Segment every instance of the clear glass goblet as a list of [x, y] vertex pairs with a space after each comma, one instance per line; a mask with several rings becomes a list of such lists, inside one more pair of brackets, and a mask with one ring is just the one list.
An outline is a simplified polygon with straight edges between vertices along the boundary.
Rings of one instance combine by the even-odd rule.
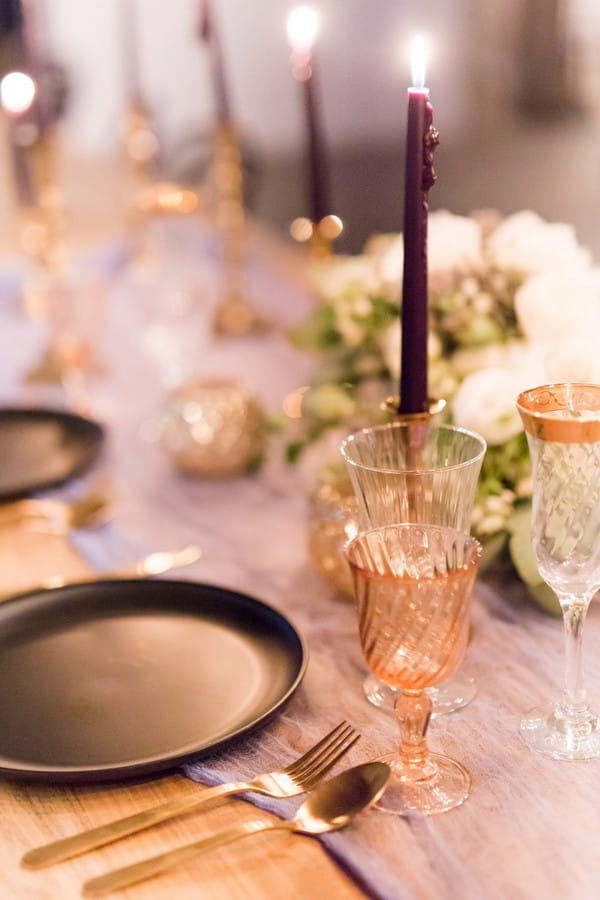
[[537, 752], [556, 759], [586, 759], [600, 756], [600, 720], [588, 707], [583, 672], [583, 630], [589, 603], [600, 587], [600, 385], [571, 383], [541, 386], [521, 393], [516, 401], [526, 432], [533, 468], [532, 543], [538, 569], [544, 580], [556, 592], [563, 614], [566, 654], [564, 693], [553, 705], [532, 710], [520, 723], [520, 733], [525, 743]]
[[[395, 422], [363, 429], [347, 437], [340, 446], [358, 503], [361, 529], [365, 529], [404, 522], [427, 523], [453, 528], [463, 532], [469, 532], [476, 487], [487, 444], [480, 435], [459, 427], [447, 425], [433, 426], [427, 421]], [[465, 672], [457, 672], [452, 679], [430, 688], [434, 715], [456, 711], [472, 700], [476, 692], [476, 681]], [[395, 690], [371, 673], [365, 679], [363, 687], [367, 699], [375, 706], [392, 706]]]
[[463, 660], [468, 640], [471, 590], [481, 555], [481, 546], [474, 538], [457, 530], [430, 525], [399, 524], [362, 532], [346, 546], [346, 555], [352, 572], [362, 650], [371, 672], [396, 689], [395, 711], [402, 735], [398, 753], [383, 758], [392, 767], [392, 779], [379, 805], [388, 812], [401, 813], [411, 808], [427, 814], [441, 813], [462, 804], [470, 792], [470, 776], [461, 764], [449, 758], [429, 751], [425, 735], [432, 710], [432, 702], [426, 690], [455, 672]]

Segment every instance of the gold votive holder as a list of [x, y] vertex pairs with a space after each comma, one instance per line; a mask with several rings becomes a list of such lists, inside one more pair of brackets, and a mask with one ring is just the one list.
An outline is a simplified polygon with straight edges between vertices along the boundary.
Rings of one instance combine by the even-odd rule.
[[256, 470], [262, 462], [266, 444], [266, 419], [261, 404], [251, 388], [239, 381], [221, 378], [191, 378], [183, 383], [170, 394], [163, 409], [159, 429], [159, 443], [179, 471], [189, 476], [220, 479], [233, 478]]
[[346, 543], [358, 534], [358, 503], [348, 479], [341, 476], [336, 480], [319, 484], [309, 498], [308, 528], [308, 551], [311, 562], [316, 570], [333, 590], [348, 600], [353, 596], [351, 574], [343, 552]]

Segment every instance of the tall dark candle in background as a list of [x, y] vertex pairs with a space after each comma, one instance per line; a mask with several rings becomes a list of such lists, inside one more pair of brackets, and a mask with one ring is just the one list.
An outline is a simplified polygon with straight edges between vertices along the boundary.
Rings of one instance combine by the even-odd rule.
[[199, 22], [199, 32], [208, 49], [210, 61], [216, 117], [218, 124], [231, 124], [231, 112], [227, 82], [221, 45], [215, 21], [211, 0], [201, 0]]
[[31, 129], [37, 127], [30, 121], [30, 114], [36, 93], [36, 85], [30, 76], [22, 72], [11, 72], [4, 76], [0, 84], [0, 98], [3, 109], [7, 117], [15, 196], [18, 204], [23, 208], [35, 206], [38, 198], [36, 180], [34, 176], [31, 154], [31, 142], [36, 139], [37, 131], [30, 135]]
[[310, 216], [314, 223], [319, 223], [323, 217], [332, 213], [330, 199], [324, 137], [322, 128], [314, 67], [314, 46], [318, 25], [318, 19], [314, 10], [307, 5], [294, 8], [288, 19], [287, 28], [289, 41], [292, 48], [292, 69], [294, 77], [301, 83], [306, 124], [307, 146], [307, 166], [309, 181]]
[[406, 145], [404, 220], [403, 236], [404, 242], [404, 260], [402, 294], [402, 320], [400, 396], [399, 413], [404, 414], [426, 413], [428, 406], [428, 376], [427, 367], [428, 319], [427, 239], [428, 192], [435, 180], [433, 168], [433, 151], [438, 142], [438, 135], [432, 124], [432, 112], [428, 89], [424, 87], [424, 48], [419, 38], [413, 42], [412, 75], [413, 85], [409, 88]]
[[120, 18], [121, 26], [121, 36], [123, 59], [123, 68], [126, 100], [134, 104], [141, 104], [141, 87], [139, 63], [138, 30], [138, 19], [137, 0], [125, 0]]
[[30, 118], [38, 129], [38, 137], [42, 136], [48, 125], [47, 93], [44, 75], [44, 65], [40, 45], [40, 30], [38, 26], [37, 9], [33, 0], [21, 0], [21, 37], [24, 62], [24, 69], [33, 80], [36, 86], [36, 92], [29, 113]]

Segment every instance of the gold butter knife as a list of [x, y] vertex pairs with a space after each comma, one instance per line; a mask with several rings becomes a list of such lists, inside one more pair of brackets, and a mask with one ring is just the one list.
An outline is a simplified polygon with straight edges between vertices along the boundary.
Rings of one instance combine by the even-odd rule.
[[37, 584], [18, 591], [11, 591], [0, 594], [0, 600], [8, 599], [18, 593], [55, 588], [69, 584], [101, 580], [124, 579], [140, 577], [149, 577], [162, 574], [172, 569], [179, 568], [192, 564], [201, 557], [201, 549], [194, 545], [190, 545], [177, 551], [156, 551], [125, 567], [108, 572], [96, 573], [91, 573], [73, 578], [68, 576], [56, 575], [45, 578]]

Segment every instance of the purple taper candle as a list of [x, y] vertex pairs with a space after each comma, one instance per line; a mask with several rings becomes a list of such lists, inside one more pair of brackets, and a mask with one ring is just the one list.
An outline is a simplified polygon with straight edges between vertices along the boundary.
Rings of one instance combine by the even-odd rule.
[[231, 113], [227, 82], [220, 40], [215, 21], [211, 0], [200, 0], [199, 29], [200, 36], [207, 46], [210, 61], [215, 107], [216, 121], [221, 125], [231, 124]]
[[400, 393], [399, 414], [416, 414], [426, 412], [428, 407], [428, 375], [427, 368], [428, 320], [427, 240], [428, 193], [435, 180], [433, 165], [433, 151], [438, 142], [438, 134], [432, 123], [432, 109], [429, 99], [429, 91], [424, 85], [424, 55], [422, 41], [416, 37], [413, 44], [412, 71], [412, 85], [408, 90], [403, 241], [404, 249], [401, 322], [402, 326]]
[[136, 106], [142, 106], [141, 94], [141, 85], [139, 61], [138, 9], [136, 0], [125, 0], [120, 16], [121, 28], [122, 56], [123, 72], [126, 100]]
[[307, 161], [310, 213], [312, 221], [316, 224], [332, 212], [330, 200], [325, 145], [316, 90], [314, 55], [314, 44], [318, 27], [318, 16], [311, 6], [298, 6], [288, 16], [287, 29], [289, 41], [292, 48], [292, 69], [294, 77], [302, 86], [307, 138]]

